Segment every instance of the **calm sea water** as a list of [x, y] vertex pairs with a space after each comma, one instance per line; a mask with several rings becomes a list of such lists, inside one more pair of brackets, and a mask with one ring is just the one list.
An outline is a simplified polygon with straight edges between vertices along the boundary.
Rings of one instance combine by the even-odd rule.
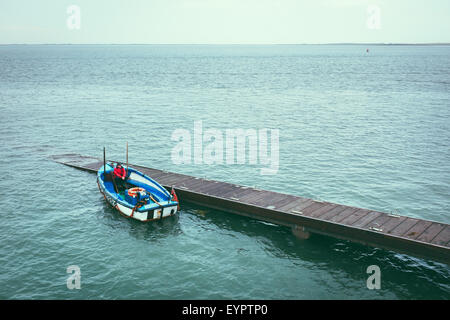
[[[128, 140], [130, 161], [137, 164], [366, 208], [450, 223], [450, 46], [372, 46], [367, 54], [365, 46], [180, 46], [24, 45], [20, 46], [0, 46], [0, 163], [2, 175], [0, 182], [0, 298], [7, 299], [411, 299], [450, 299], [450, 267], [444, 264], [321, 236], [314, 236], [306, 241], [296, 239], [287, 228], [183, 203], [179, 218], [146, 224], [125, 219], [107, 205], [97, 189], [95, 176], [53, 162], [48, 158], [54, 154], [73, 152], [101, 157], [105, 145], [110, 159], [125, 160], [125, 145]], [[228, 165], [175, 165], [170, 156], [176, 142], [170, 140], [176, 127], [193, 131], [194, 120], [203, 120], [203, 128], [280, 129], [279, 172], [275, 175], [260, 175], [260, 164]], [[366, 268], [377, 264], [381, 270], [381, 290], [368, 290]], [[70, 264], [81, 268], [81, 290], [69, 290], [66, 284]]]

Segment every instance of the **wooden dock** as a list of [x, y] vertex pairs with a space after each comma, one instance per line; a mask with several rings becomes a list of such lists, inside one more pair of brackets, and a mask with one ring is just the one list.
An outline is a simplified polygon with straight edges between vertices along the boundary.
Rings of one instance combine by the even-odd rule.
[[[167, 188], [174, 187], [180, 199], [181, 203], [185, 201], [228, 212], [291, 227], [294, 233], [300, 237], [307, 238], [310, 233], [316, 233], [395, 251], [450, 264], [450, 225], [447, 224], [353, 207], [291, 195], [211, 180], [160, 170], [134, 165], [130, 165], [153, 178]], [[102, 159], [76, 154], [53, 155], [53, 160], [59, 163], [79, 169], [92, 172], [96, 172], [103, 164]]]

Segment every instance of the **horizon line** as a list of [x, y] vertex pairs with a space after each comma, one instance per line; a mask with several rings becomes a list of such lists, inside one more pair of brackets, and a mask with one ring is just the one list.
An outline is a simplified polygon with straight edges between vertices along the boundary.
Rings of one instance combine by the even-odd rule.
[[223, 45], [253, 45], [257, 46], [262, 45], [414, 45], [418, 46], [425, 45], [450, 45], [450, 42], [386, 42], [325, 42], [323, 43], [0, 43], [0, 45], [6, 46], [7, 45], [214, 45], [218, 46]]

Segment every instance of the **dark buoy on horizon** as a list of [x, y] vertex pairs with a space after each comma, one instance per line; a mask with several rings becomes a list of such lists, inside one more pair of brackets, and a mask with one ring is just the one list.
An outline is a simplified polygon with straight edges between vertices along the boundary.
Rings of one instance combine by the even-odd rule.
[[367, 47], [366, 52], [367, 53], [369, 53], [369, 49]]

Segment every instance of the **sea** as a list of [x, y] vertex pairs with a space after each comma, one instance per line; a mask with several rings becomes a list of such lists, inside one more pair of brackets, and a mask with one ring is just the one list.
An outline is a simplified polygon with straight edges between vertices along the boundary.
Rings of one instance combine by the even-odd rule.
[[[450, 299], [450, 266], [439, 262], [314, 234], [307, 241], [296, 238], [289, 228], [183, 202], [178, 216], [153, 223], [143, 223], [125, 218], [107, 204], [97, 188], [96, 175], [53, 162], [52, 155], [71, 153], [101, 157], [105, 146], [108, 159], [126, 162], [126, 143], [129, 163], [352, 206], [446, 223], [450, 223], [450, 45], [365, 45], [0, 45], [0, 299], [199, 299], [291, 300], [314, 299]], [[279, 139], [269, 145], [277, 145], [272, 154], [278, 163], [276, 170], [263, 175], [264, 162], [256, 161], [226, 162], [223, 148], [224, 162], [196, 161], [191, 143], [192, 154], [182, 164], [174, 158], [178, 132], [189, 133], [193, 138], [196, 122], [205, 130], [223, 133], [235, 129], [278, 132]], [[380, 270], [379, 288], [370, 287], [372, 265]]]

